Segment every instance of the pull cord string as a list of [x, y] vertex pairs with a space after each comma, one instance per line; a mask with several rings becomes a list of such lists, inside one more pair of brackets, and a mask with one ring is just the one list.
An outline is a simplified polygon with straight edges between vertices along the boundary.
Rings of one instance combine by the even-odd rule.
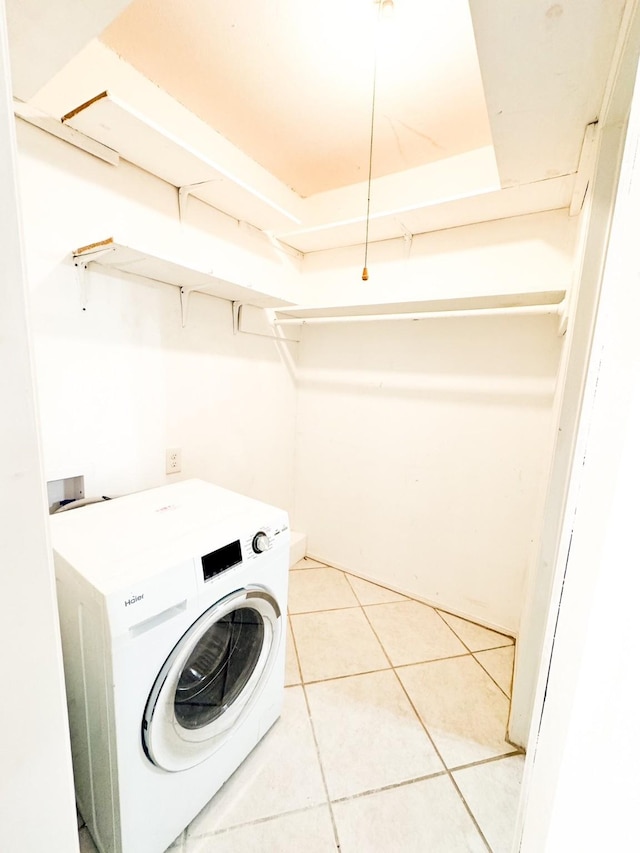
[[382, 7], [382, 0], [379, 0], [375, 34], [373, 80], [372, 91], [371, 114], [368, 179], [366, 220], [364, 265], [362, 275], [362, 280], [367, 282], [368, 278], [367, 262], [368, 258], [369, 228], [372, 172], [372, 165], [376, 95], [378, 50], [379, 34], [379, 25]]

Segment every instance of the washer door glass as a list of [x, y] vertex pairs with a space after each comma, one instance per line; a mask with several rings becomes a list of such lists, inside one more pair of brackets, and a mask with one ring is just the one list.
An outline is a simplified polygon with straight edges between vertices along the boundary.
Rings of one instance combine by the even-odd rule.
[[142, 723], [142, 740], [145, 753], [154, 764], [170, 771], [179, 771], [198, 764], [214, 752], [232, 727], [248, 713], [270, 676], [282, 642], [282, 616], [276, 600], [262, 587], [248, 587], [226, 596], [203, 613], [182, 636], [160, 670], [148, 698]]
[[176, 720], [183, 728], [193, 730], [205, 726], [220, 717], [237, 698], [245, 687], [256, 667], [263, 647], [265, 632], [264, 620], [259, 612], [250, 606], [234, 610], [214, 623], [201, 638], [190, 655], [179, 678], [175, 693], [174, 706]]

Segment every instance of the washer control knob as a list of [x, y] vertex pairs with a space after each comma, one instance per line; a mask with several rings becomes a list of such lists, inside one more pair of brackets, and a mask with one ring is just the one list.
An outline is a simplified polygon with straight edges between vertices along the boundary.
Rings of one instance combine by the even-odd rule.
[[254, 552], [258, 554], [266, 551], [269, 547], [269, 540], [266, 532], [260, 531], [253, 536], [252, 547]]

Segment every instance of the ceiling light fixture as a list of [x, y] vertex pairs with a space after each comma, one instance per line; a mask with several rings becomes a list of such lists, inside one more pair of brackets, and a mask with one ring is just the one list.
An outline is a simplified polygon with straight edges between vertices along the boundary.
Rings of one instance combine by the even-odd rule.
[[393, 0], [376, 0], [378, 7], [374, 47], [373, 80], [372, 88], [371, 115], [369, 147], [369, 161], [367, 191], [367, 198], [364, 264], [362, 274], [362, 280], [367, 281], [369, 277], [367, 265], [368, 255], [370, 213], [373, 147], [374, 135], [374, 128], [376, 97], [377, 69], [379, 32], [379, 24], [381, 16], [388, 18], [392, 16], [395, 8]]
[[381, 13], [383, 17], [388, 18], [392, 17], [394, 12], [395, 8], [393, 0], [382, 0], [381, 4]]

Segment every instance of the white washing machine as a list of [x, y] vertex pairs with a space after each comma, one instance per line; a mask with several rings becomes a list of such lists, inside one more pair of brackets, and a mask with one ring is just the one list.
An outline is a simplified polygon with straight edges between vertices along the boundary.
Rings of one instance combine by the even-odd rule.
[[162, 853], [230, 776], [278, 718], [283, 698], [289, 546], [288, 517], [283, 511], [198, 480], [189, 480], [51, 516], [77, 801], [100, 853]]

